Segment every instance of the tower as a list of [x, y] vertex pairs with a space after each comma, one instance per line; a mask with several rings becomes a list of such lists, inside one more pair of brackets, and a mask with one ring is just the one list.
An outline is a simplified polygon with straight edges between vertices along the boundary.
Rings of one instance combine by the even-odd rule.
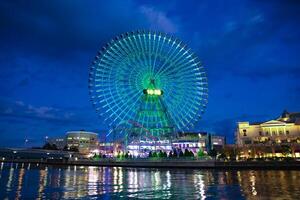
[[173, 139], [170, 137], [174, 137], [175, 127], [170, 115], [163, 101], [163, 91], [155, 86], [155, 82], [154, 79], [151, 79], [148, 87], [143, 90], [143, 95], [141, 96], [139, 108], [138, 109], [133, 123], [132, 124], [132, 128], [130, 136], [131, 140], [141, 140], [144, 138], [151, 138], [152, 140]]

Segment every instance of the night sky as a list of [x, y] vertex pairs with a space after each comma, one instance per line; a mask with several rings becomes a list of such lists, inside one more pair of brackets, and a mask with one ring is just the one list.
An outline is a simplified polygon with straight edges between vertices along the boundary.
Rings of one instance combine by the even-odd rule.
[[148, 29], [166, 32], [174, 35], [182, 40], [197, 53], [207, 70], [209, 85], [209, 103], [203, 118], [197, 125], [197, 130], [214, 132], [226, 136], [228, 142], [233, 142], [234, 129], [237, 121], [246, 120], [252, 122], [270, 120], [280, 115], [284, 109], [291, 111], [300, 111], [300, 1], [244, 1], [132, 1], [128, 0], [112, 1], [40, 1], [14, 1], [9, 0], [0, 2], [0, 146], [24, 146], [25, 138], [29, 139], [28, 146], [41, 145], [46, 135], [50, 137], [64, 135], [66, 131], [84, 129], [105, 135], [107, 128], [92, 107], [88, 91], [88, 68], [98, 50], [113, 37], [124, 32], [140, 29]]

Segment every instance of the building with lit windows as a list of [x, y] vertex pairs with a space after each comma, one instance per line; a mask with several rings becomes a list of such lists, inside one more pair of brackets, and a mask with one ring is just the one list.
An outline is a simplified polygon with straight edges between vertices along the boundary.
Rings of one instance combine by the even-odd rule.
[[98, 149], [98, 134], [96, 133], [84, 131], [70, 131], [66, 133], [66, 142], [68, 149], [77, 148], [79, 152], [83, 154], [87, 154], [94, 151]]
[[[296, 112], [292, 113], [284, 111], [280, 117], [276, 119], [260, 123], [238, 122], [236, 131], [235, 132], [236, 143], [243, 153], [247, 152], [248, 156], [253, 155], [258, 155], [258, 150], [263, 154], [267, 153], [270, 158], [276, 156], [280, 157], [284, 155], [282, 147], [287, 147], [291, 149], [291, 154], [295, 157], [300, 156], [300, 112]], [[254, 153], [250, 148], [254, 149]]]
[[300, 113], [290, 113], [285, 110], [279, 118], [272, 120], [260, 123], [238, 122], [238, 124], [235, 135], [236, 135], [236, 143], [240, 146], [251, 144], [264, 144], [287, 143], [300, 143]]
[[189, 133], [179, 133], [179, 138], [172, 142], [172, 146], [179, 149], [187, 149], [194, 152], [194, 153], [198, 151], [199, 149], [200, 148], [208, 152], [209, 150], [214, 149], [219, 149], [223, 148], [226, 142], [224, 136], [221, 136], [210, 133], [204, 132], [193, 132]]

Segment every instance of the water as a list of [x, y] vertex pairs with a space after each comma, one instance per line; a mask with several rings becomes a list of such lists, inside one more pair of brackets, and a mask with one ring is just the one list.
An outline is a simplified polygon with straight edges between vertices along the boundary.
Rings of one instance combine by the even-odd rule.
[[258, 170], [213, 170], [179, 169], [159, 169], [137, 168], [106, 167], [52, 166], [38, 166], [35, 164], [16, 164], [0, 163], [0, 199], [182, 199], [186, 200], [191, 199], [300, 199], [300, 171]]

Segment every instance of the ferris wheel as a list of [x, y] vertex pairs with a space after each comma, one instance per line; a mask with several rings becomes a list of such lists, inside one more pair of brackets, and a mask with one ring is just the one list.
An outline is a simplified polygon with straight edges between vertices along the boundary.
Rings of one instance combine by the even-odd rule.
[[186, 131], [192, 127], [201, 117], [205, 110], [208, 97], [208, 85], [205, 70], [197, 56], [180, 40], [170, 35], [158, 32], [148, 31], [138, 31], [123, 34], [114, 38], [101, 49], [90, 67], [89, 82], [89, 87], [91, 99], [96, 111], [100, 114], [102, 119], [108, 123], [110, 127], [114, 127], [125, 121], [131, 123], [133, 127], [137, 128], [136, 124], [144, 129], [153, 131], [152, 135], [158, 134], [162, 133], [161, 129], [167, 127], [169, 132]]

